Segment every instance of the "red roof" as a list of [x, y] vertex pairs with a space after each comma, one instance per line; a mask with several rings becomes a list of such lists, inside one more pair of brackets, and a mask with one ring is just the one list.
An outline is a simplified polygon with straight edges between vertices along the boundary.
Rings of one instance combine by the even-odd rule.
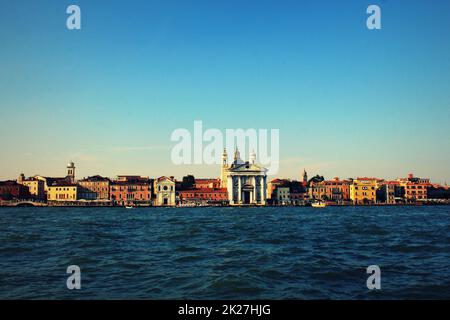
[[216, 192], [221, 193], [225, 193], [227, 192], [227, 188], [213, 188], [215, 189], [209, 188], [194, 188], [196, 189], [191, 189], [187, 190], [179, 191], [181, 193], [185, 192], [190, 193], [194, 192], [195, 193], [214, 193]]
[[209, 178], [203, 178], [197, 179], [196, 177], [195, 181], [196, 183], [199, 182], [220, 182], [220, 180], [219, 179]]
[[77, 187], [77, 185], [68, 181], [57, 181], [59, 182], [55, 182], [51, 185], [48, 186], [50, 187]]

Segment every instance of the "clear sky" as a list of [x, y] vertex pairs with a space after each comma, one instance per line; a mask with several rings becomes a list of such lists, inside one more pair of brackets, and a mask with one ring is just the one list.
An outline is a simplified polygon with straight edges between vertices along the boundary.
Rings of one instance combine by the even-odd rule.
[[[46, 1], [0, 0], [0, 179], [16, 178], [18, 173], [64, 176], [66, 163], [71, 160], [76, 163], [79, 177], [90, 175], [140, 174], [149, 176], [194, 174], [198, 176], [219, 176], [218, 166], [175, 166], [170, 162], [171, 134], [175, 128], [193, 129], [193, 120], [202, 120], [205, 128], [280, 128], [281, 165], [279, 177], [298, 178], [304, 167], [311, 174], [323, 174], [326, 178], [366, 176], [397, 178], [411, 172], [438, 182], [450, 181], [450, 0], [345, 1], [189, 0]], [[80, 5], [82, 13], [82, 30], [69, 32], [66, 27], [66, 7], [71, 4]], [[381, 5], [383, 30], [371, 31], [366, 28], [366, 8], [371, 4]]]

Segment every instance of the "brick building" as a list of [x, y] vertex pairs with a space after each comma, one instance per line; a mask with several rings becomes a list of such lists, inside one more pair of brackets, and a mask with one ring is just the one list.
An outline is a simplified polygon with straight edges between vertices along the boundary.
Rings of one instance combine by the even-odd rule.
[[3, 200], [24, 199], [29, 199], [31, 195], [30, 194], [29, 189], [28, 187], [18, 183], [15, 181], [10, 180], [6, 181], [0, 181], [0, 199]]
[[350, 200], [350, 186], [351, 182], [347, 180], [341, 180], [336, 177], [332, 180], [326, 180], [318, 182], [312, 181], [311, 180], [308, 192], [311, 199], [333, 201], [338, 202], [342, 201], [346, 201]]
[[204, 188], [200, 189], [194, 189], [178, 191], [178, 196], [181, 204], [186, 204], [226, 204], [228, 201], [228, 195], [227, 188]]
[[421, 178], [414, 177], [414, 174], [409, 174], [407, 178], [398, 179], [400, 186], [404, 188], [404, 197], [407, 202], [413, 202], [418, 200], [421, 201], [428, 199], [427, 193], [427, 189], [431, 186], [430, 180]]
[[93, 176], [77, 181], [81, 188], [80, 195], [80, 199], [97, 200], [105, 200], [110, 199], [110, 183], [111, 183], [110, 179], [97, 175]]
[[117, 180], [111, 181], [109, 185], [109, 189], [110, 199], [118, 205], [140, 205], [144, 206], [151, 205], [152, 201], [152, 187], [153, 181], [147, 177], [133, 176], [119, 176]]
[[219, 179], [195, 179], [194, 188], [199, 189], [216, 189], [220, 188], [221, 184], [221, 180]]

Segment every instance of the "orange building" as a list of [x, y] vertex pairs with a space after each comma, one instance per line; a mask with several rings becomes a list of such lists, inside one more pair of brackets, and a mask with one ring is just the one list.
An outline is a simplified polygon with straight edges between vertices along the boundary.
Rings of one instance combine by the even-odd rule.
[[427, 193], [427, 189], [432, 186], [429, 179], [416, 178], [413, 174], [409, 174], [407, 178], [398, 179], [400, 186], [404, 188], [404, 197], [407, 202], [412, 202], [418, 200], [425, 200], [428, 198]]
[[110, 199], [119, 205], [150, 205], [152, 201], [152, 187], [153, 181], [149, 178], [137, 176], [120, 176], [119, 179], [111, 182], [109, 187], [110, 189]]
[[308, 191], [310, 198], [319, 200], [338, 201], [346, 201], [350, 200], [350, 186], [351, 182], [347, 180], [341, 180], [336, 177], [332, 180], [326, 180], [318, 182], [311, 181], [310, 186]]
[[220, 188], [221, 183], [220, 179], [195, 179], [194, 188], [199, 189], [216, 189]]
[[227, 188], [204, 188], [202, 189], [197, 189], [183, 190], [178, 192], [178, 196], [181, 203], [194, 203], [201, 204], [206, 203], [210, 204], [215, 203], [224, 203], [228, 201], [228, 195]]
[[[92, 195], [93, 199], [90, 200], [105, 200], [110, 198], [110, 183], [111, 181], [107, 178], [96, 175], [97, 176], [92, 176], [78, 181], [78, 183], [82, 189], [84, 193], [89, 194], [87, 195]], [[86, 197], [80, 195], [80, 198], [90, 198], [90, 196]]]

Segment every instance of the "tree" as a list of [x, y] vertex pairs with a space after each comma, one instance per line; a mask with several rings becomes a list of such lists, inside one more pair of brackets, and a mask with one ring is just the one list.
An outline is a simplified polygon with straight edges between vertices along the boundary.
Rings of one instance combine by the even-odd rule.
[[323, 176], [321, 176], [317, 175], [313, 177], [308, 181], [307, 186], [309, 187], [311, 182], [317, 183], [322, 182], [325, 180]]
[[188, 175], [183, 177], [181, 185], [182, 189], [188, 189], [193, 188], [193, 187], [195, 183], [195, 177], [192, 175]]

